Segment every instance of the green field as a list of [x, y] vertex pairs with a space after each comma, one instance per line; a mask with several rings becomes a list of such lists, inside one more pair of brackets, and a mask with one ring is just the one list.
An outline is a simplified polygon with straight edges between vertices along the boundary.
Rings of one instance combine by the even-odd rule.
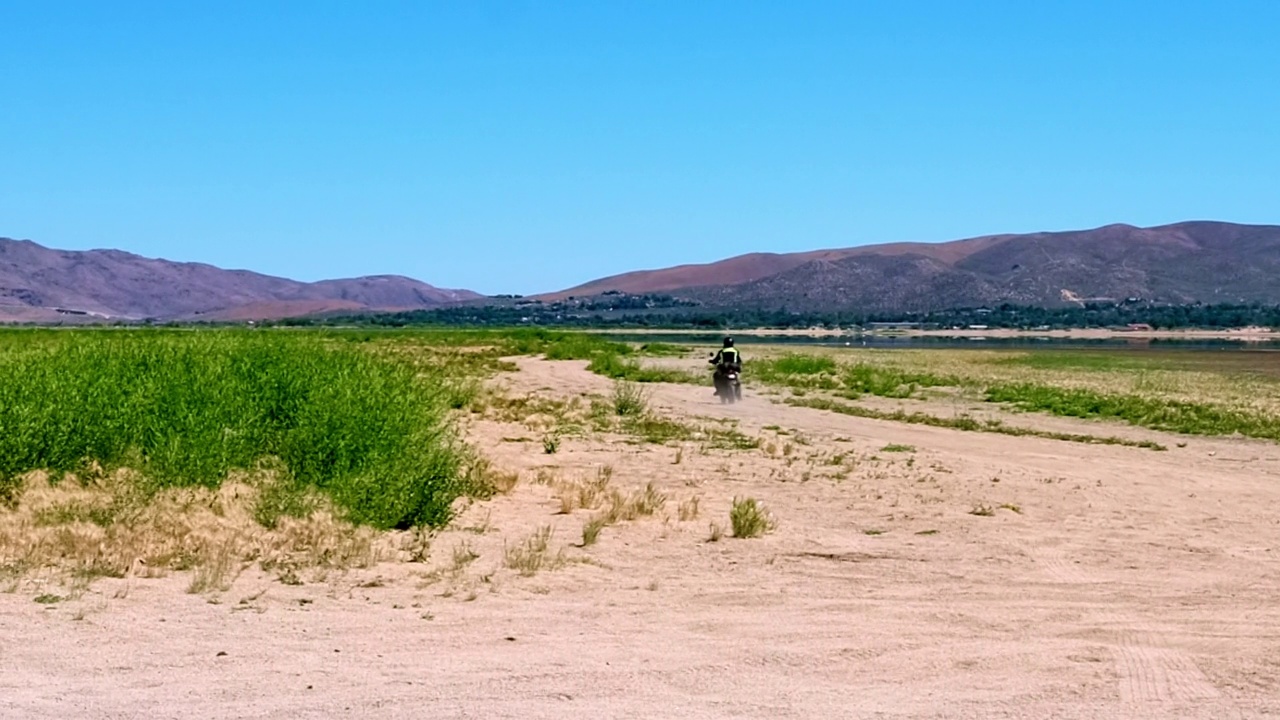
[[[267, 330], [82, 329], [0, 331], [0, 574], [68, 564], [88, 575], [124, 573], [138, 557], [154, 568], [217, 568], [230, 556], [276, 568], [373, 562], [372, 534], [394, 529], [411, 533], [409, 557], [425, 551], [431, 532], [448, 524], [461, 504], [514, 486], [517, 476], [488, 464], [484, 448], [467, 445], [462, 426], [474, 416], [533, 429], [536, 452], [554, 455], [565, 438], [615, 437], [624, 442], [655, 445], [694, 443], [704, 452], [767, 453], [761, 438], [721, 419], [663, 415], [649, 407], [646, 382], [710, 385], [704, 350], [661, 343], [618, 343], [593, 335], [541, 330]], [[1096, 351], [795, 349], [756, 347], [749, 354], [744, 375], [756, 400], [879, 420], [989, 433], [1164, 450], [1168, 441], [1116, 436], [1122, 424], [1187, 435], [1234, 435], [1280, 441], [1280, 380], [1270, 354]], [[506, 396], [488, 379], [515, 368], [520, 355], [572, 362], [614, 381], [612, 397]], [[1015, 420], [1031, 413], [1105, 421], [1076, 429], [1034, 427]], [[958, 404], [991, 409], [982, 417], [946, 410]]]
[[1235, 351], [1141, 351], [1037, 350], [1031, 351], [930, 349], [926, 350], [827, 350], [801, 354], [794, 351], [768, 354], [748, 364], [745, 376], [759, 383], [805, 395], [816, 392], [830, 399], [855, 400], [863, 396], [923, 400], [942, 397], [977, 400], [1008, 408], [1067, 417], [1115, 420], [1143, 428], [1193, 435], [1233, 435], [1280, 440], [1280, 371], [1276, 353]]

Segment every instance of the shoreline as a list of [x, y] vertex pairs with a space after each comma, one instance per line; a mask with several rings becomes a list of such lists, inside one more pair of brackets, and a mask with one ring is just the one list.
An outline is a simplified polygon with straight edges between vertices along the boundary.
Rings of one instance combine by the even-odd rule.
[[967, 338], [1035, 338], [1092, 340], [1115, 339], [1235, 340], [1243, 342], [1257, 342], [1280, 341], [1280, 333], [1266, 328], [1247, 328], [1228, 330], [1126, 330], [1091, 328], [1040, 330], [1000, 329], [874, 330], [857, 332], [822, 328], [798, 329], [794, 328], [782, 329], [757, 328], [725, 330], [672, 329], [626, 329], [593, 328], [580, 330], [584, 332], [621, 335], [625, 334], [646, 335], [732, 335], [758, 337], [940, 337]]

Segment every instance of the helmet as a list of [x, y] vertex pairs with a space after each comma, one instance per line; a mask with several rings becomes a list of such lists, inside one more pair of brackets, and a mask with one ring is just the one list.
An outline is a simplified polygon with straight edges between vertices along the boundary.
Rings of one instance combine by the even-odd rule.
[[735, 346], [732, 337], [725, 337], [723, 343], [723, 347], [728, 348]]

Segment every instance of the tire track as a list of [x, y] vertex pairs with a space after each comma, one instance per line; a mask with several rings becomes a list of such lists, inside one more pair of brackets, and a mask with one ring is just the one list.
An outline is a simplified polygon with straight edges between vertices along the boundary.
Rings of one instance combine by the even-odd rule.
[[[1127, 629], [1118, 629], [1115, 633], [1111, 648], [1119, 683], [1121, 702], [1132, 705], [1193, 703], [1222, 698], [1221, 693], [1188, 655], [1161, 642], [1155, 633]], [[1060, 546], [1038, 548], [1031, 551], [1031, 556], [1051, 578], [1064, 584], [1083, 585], [1103, 582], [1070, 560]], [[1111, 628], [1125, 628], [1126, 622], [1116, 617], [1095, 618]]]
[[1101, 581], [1091, 576], [1080, 568], [1077, 564], [1068, 559], [1061, 547], [1044, 547], [1032, 550], [1030, 554], [1034, 561], [1052, 578], [1060, 583], [1073, 584], [1093, 584]]
[[1147, 633], [1123, 631], [1118, 634], [1112, 649], [1120, 682], [1121, 701], [1132, 704], [1181, 703], [1220, 698], [1221, 694], [1189, 656], [1174, 649], [1160, 646], [1158, 639]]

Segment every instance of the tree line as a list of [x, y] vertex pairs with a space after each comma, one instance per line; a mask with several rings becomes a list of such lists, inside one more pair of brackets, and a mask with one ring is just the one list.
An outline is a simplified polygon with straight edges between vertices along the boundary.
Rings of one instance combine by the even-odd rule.
[[679, 299], [659, 296], [614, 296], [546, 303], [527, 302], [480, 305], [461, 305], [393, 313], [366, 313], [286, 320], [276, 324], [295, 326], [330, 326], [405, 327], [438, 326], [508, 327], [512, 326], [654, 328], [668, 329], [789, 328], [864, 328], [875, 323], [909, 323], [926, 329], [979, 327], [1020, 329], [1113, 328], [1141, 324], [1157, 329], [1225, 329], [1251, 326], [1280, 327], [1280, 306], [1256, 304], [1213, 304], [1159, 305], [1139, 302], [1050, 308], [1004, 304], [999, 306], [910, 313], [839, 311], [823, 312], [757, 308], [710, 308]]

